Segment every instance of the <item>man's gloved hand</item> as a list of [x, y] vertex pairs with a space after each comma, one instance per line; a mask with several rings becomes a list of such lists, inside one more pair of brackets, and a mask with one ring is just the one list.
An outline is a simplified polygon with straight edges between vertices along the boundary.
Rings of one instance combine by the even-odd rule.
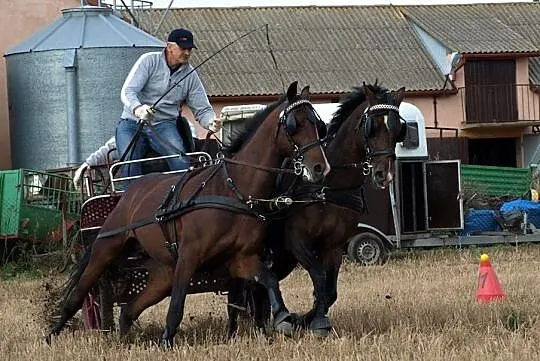
[[140, 120], [144, 120], [147, 121], [152, 120], [155, 114], [155, 109], [148, 105], [144, 104], [141, 105], [136, 107], [133, 112], [136, 117]]
[[73, 182], [75, 189], [79, 189], [79, 183], [82, 173], [90, 166], [85, 161], [75, 172], [73, 179]]
[[209, 125], [208, 130], [209, 130], [214, 133], [216, 133], [220, 131], [222, 127], [223, 123], [221, 119], [214, 119]]

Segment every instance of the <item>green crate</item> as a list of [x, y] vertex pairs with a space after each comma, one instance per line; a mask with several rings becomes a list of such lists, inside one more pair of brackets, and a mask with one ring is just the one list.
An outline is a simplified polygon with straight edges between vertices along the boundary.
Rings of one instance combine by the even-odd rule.
[[462, 182], [465, 184], [473, 184], [480, 187], [487, 195], [494, 196], [514, 196], [519, 197], [527, 195], [529, 191], [531, 183], [531, 168], [520, 168], [487, 166], [469, 165], [461, 164], [461, 170]]
[[47, 240], [58, 237], [62, 229], [63, 211], [66, 215], [66, 218], [70, 224], [77, 220], [80, 213], [81, 199], [80, 192], [74, 191], [71, 179], [67, 176], [25, 169], [0, 171], [0, 236], [4, 238]]

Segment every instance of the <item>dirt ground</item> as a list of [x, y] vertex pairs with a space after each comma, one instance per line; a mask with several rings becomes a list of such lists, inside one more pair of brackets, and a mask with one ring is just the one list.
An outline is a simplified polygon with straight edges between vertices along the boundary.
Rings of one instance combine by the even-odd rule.
[[[185, 315], [172, 350], [163, 351], [154, 343], [161, 333], [169, 300], [165, 300], [142, 315], [128, 341], [120, 339], [116, 333], [89, 332], [81, 329], [80, 322], [75, 321], [71, 329], [65, 331], [48, 346], [43, 342], [44, 327], [41, 315], [42, 280], [22, 277], [0, 282], [0, 354], [3, 360], [53, 360], [57, 361], [88, 360], [366, 360], [479, 360], [540, 360], [540, 285], [538, 279], [540, 268], [540, 246], [507, 246], [487, 250], [500, 281], [508, 297], [501, 303], [479, 304], [474, 298], [478, 272], [480, 249], [419, 251], [393, 256], [386, 265], [366, 268], [347, 262], [343, 265], [339, 280], [339, 296], [329, 315], [336, 329], [332, 337], [324, 340], [305, 333], [289, 338], [277, 335], [266, 337], [253, 331], [249, 322], [243, 321], [238, 338], [228, 341], [225, 336], [226, 314], [226, 296], [212, 294], [188, 295]], [[285, 300], [291, 311], [304, 312], [310, 309], [312, 288], [306, 271], [298, 270], [281, 284]]]

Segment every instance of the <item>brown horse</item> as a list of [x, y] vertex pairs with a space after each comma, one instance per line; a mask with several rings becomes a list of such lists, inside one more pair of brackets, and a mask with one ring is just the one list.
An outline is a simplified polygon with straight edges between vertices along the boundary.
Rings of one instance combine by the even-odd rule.
[[[372, 182], [378, 187], [385, 188], [393, 179], [396, 142], [403, 141], [407, 129], [399, 114], [399, 106], [404, 96], [404, 88], [390, 92], [376, 84], [357, 88], [343, 99], [328, 128], [326, 155], [332, 168], [322, 185], [304, 184], [295, 184], [289, 195], [292, 199], [302, 201], [288, 210], [284, 220], [277, 222], [270, 227], [266, 244], [272, 251], [272, 270], [280, 280], [286, 277], [298, 263], [308, 271], [314, 286], [314, 307], [305, 315], [294, 319], [299, 325], [321, 335], [327, 335], [333, 326], [327, 316], [329, 308], [337, 300], [337, 279], [342, 260], [344, 246], [349, 238], [358, 232], [356, 226], [366, 208], [362, 195], [365, 179], [371, 173]], [[240, 286], [236, 285], [230, 295], [229, 303], [238, 304], [245, 294], [255, 296], [255, 316], [263, 314], [268, 302], [258, 288], [239, 295]], [[229, 332], [234, 332], [237, 326], [238, 308], [229, 307]]]
[[308, 99], [310, 87], [305, 87], [298, 96], [296, 81], [288, 87], [286, 100], [272, 106], [260, 116], [253, 118], [252, 125], [242, 137], [244, 144], [232, 159], [224, 159], [212, 166], [180, 175], [151, 174], [142, 178], [130, 186], [103, 225], [99, 235], [68, 285], [68, 293], [61, 309], [61, 317], [47, 338], [48, 343], [52, 334], [58, 334], [67, 322], [81, 306], [89, 290], [94, 287], [105, 270], [121, 258], [123, 250], [134, 240], [155, 262], [167, 266], [169, 271], [158, 275], [160, 279], [155, 281], [129, 305], [123, 309], [120, 319], [120, 332], [124, 335], [143, 310], [171, 294], [171, 299], [161, 342], [165, 346], [172, 346], [175, 333], [182, 319], [189, 281], [198, 269], [225, 265], [232, 277], [259, 282], [268, 290], [268, 296], [271, 301], [275, 328], [288, 333], [292, 327], [289, 314], [283, 302], [276, 279], [263, 265], [260, 258], [266, 226], [255, 201], [271, 197], [279, 167], [286, 157], [293, 157], [306, 180], [312, 182], [320, 181], [329, 171], [329, 166], [319, 142], [314, 109]]

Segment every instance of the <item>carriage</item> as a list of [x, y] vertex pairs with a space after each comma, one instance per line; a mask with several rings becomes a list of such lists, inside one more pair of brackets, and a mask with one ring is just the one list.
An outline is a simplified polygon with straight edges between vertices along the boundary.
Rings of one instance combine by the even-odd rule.
[[[195, 139], [195, 152], [185, 154], [190, 160], [190, 166], [188, 170], [172, 172], [168, 171], [165, 161], [169, 156], [152, 155], [143, 159], [128, 161], [113, 161], [109, 155], [107, 164], [89, 168], [82, 177], [83, 181], [82, 189], [84, 201], [81, 206], [80, 223], [81, 244], [83, 248], [90, 246], [95, 239], [107, 217], [117, 204], [123, 194], [122, 183], [132, 178], [124, 178], [117, 175], [119, 167], [136, 162], [140, 163], [145, 173], [156, 171], [167, 173], [180, 173], [214, 164], [220, 156], [217, 141], [210, 138], [204, 139]], [[109, 330], [114, 328], [114, 322], [113, 311], [114, 305], [120, 305], [127, 303], [143, 290], [146, 285], [148, 276], [147, 264], [148, 260], [136, 249], [132, 249], [125, 256], [122, 263], [102, 277], [99, 283], [88, 295], [82, 307], [82, 314], [85, 327], [89, 329]], [[225, 295], [229, 288], [229, 275], [222, 269], [212, 273], [199, 272], [190, 280], [189, 293], [213, 292]], [[249, 105], [227, 106], [222, 109], [221, 115], [224, 125], [223, 139], [224, 144], [231, 144], [235, 131], [235, 124], [240, 124], [243, 119], [250, 117], [257, 111], [262, 109], [265, 105]]]

